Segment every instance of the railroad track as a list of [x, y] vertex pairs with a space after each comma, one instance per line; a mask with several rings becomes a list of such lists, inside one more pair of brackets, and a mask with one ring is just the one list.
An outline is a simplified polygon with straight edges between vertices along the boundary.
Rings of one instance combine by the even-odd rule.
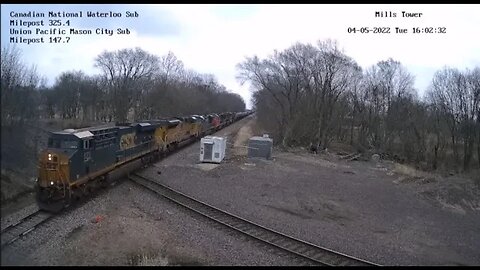
[[15, 223], [8, 226], [1, 230], [1, 247], [2, 249], [6, 246], [11, 244], [25, 235], [33, 231], [40, 225], [52, 218], [54, 215], [50, 213], [41, 210], [37, 210], [37, 211], [23, 218]]
[[334, 251], [284, 234], [262, 226], [207, 204], [180, 192], [174, 190], [158, 182], [137, 174], [130, 174], [129, 179], [142, 186], [166, 198], [191, 210], [214, 221], [268, 244], [294, 254], [317, 264], [329, 266], [381, 266], [376, 264]]

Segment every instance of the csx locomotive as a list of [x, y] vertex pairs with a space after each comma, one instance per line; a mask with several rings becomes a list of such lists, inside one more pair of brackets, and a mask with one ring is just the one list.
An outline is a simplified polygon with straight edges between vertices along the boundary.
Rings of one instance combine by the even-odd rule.
[[135, 169], [152, 162], [176, 148], [180, 143], [210, 134], [252, 113], [250, 110], [245, 112], [212, 114], [203, 116], [199, 115], [166, 119], [141, 121], [129, 124], [117, 124], [113, 126], [101, 126], [85, 128], [75, 130], [71, 129], [51, 133], [48, 142], [48, 148], [41, 152], [39, 162], [39, 172], [36, 185], [36, 198], [40, 209], [55, 212], [59, 211], [73, 202], [87, 196], [100, 186], [105, 187], [121, 176]]

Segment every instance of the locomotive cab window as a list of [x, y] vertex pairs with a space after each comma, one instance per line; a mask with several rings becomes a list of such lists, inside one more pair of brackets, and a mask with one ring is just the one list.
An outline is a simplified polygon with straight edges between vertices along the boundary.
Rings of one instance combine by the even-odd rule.
[[62, 141], [61, 144], [61, 148], [64, 149], [77, 149], [78, 147], [78, 142], [76, 141]]
[[60, 148], [60, 141], [57, 139], [49, 138], [48, 141], [48, 147], [53, 148]]

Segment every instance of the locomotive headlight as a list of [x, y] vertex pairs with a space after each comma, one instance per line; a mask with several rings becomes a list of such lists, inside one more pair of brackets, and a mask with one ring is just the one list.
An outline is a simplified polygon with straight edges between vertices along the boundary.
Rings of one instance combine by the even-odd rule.
[[52, 154], [48, 154], [48, 160], [51, 161], [52, 159]]
[[49, 183], [52, 185], [54, 185], [54, 182], [52, 181]]

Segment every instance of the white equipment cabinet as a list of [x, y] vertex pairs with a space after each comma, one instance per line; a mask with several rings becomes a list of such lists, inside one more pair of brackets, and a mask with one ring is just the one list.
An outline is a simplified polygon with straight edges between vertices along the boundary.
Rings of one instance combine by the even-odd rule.
[[203, 162], [221, 163], [225, 156], [226, 144], [226, 138], [213, 136], [207, 136], [201, 139], [200, 150], [200, 161]]

